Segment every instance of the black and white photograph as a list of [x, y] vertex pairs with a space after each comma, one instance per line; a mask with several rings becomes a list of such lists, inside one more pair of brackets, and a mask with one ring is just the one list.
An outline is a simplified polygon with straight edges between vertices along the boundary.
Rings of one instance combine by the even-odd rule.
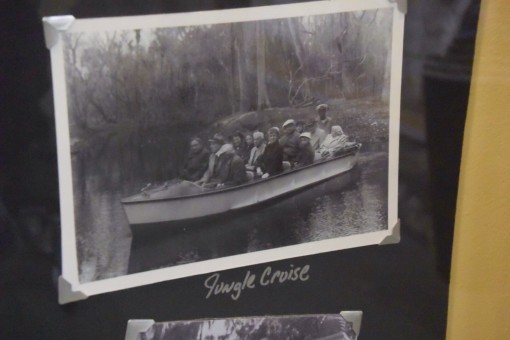
[[355, 1], [339, 0], [219, 11], [117, 18], [83, 19], [63, 18], [69, 25], [60, 25], [51, 51], [57, 128], [62, 223], [63, 279], [76, 291], [89, 295], [198, 274], [341, 249], [377, 244], [392, 234], [397, 223], [397, 176], [399, 113], [403, 18], [395, 3], [384, 0]]
[[[355, 322], [348, 321], [342, 314], [327, 314], [280, 316], [248, 317], [217, 319], [204, 319], [184, 321], [157, 322], [153, 323], [149, 320], [135, 320], [128, 322], [128, 331], [126, 335], [126, 340], [259, 340], [269, 339], [278, 340], [301, 340], [308, 339], [325, 340], [329, 339], [342, 340], [357, 340], [361, 321], [361, 312], [349, 312], [350, 318], [355, 318]], [[143, 329], [142, 331], [135, 331], [136, 326]]]

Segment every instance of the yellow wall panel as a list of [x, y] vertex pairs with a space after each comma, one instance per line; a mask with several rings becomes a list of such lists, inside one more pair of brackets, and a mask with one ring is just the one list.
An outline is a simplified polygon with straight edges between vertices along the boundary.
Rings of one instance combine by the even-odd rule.
[[510, 339], [510, 157], [510, 0], [482, 0], [475, 54], [473, 74], [465, 131], [457, 207], [452, 263], [447, 334], [447, 339]]

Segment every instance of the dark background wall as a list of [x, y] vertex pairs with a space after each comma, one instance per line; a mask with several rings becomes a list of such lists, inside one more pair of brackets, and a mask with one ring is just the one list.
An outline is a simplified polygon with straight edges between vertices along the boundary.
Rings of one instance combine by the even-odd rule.
[[[305, 283], [294, 282], [247, 291], [236, 302], [223, 295], [205, 299], [204, 275], [96, 296], [83, 301], [63, 306], [57, 304], [56, 280], [60, 269], [57, 164], [49, 62], [49, 54], [44, 45], [41, 16], [73, 13], [77, 18], [189, 11], [284, 3], [291, 1], [151, 1], [26, 1], [1, 2], [0, 69], [0, 339], [111, 339], [124, 337], [127, 319], [146, 318], [166, 320], [247, 315], [320, 313], [335, 313], [341, 310], [364, 310], [361, 339], [438, 339], [444, 337], [447, 311], [448, 278], [461, 143], [478, 9], [478, 2], [465, 0], [410, 1], [405, 36], [402, 136], [400, 153], [399, 212], [402, 222], [402, 241], [399, 245], [373, 246], [271, 263], [272, 267], [284, 269], [291, 265], [311, 265], [310, 280]], [[262, 272], [264, 265], [221, 272], [225, 280], [242, 279], [246, 270]], [[453, 36], [443, 42], [440, 36]]]

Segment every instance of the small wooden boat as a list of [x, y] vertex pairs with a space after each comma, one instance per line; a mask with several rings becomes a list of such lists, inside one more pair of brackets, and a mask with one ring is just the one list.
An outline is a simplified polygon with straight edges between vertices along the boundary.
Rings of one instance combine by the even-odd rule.
[[355, 165], [361, 144], [354, 143], [332, 157], [319, 160], [310, 165], [290, 170], [268, 178], [253, 180], [245, 184], [238, 186], [213, 189], [206, 189], [200, 188], [197, 193], [183, 195], [167, 194], [165, 185], [152, 189], [146, 190], [140, 193], [121, 200], [130, 225], [184, 220], [203, 217], [254, 206], [260, 203], [283, 196], [321, 182], [352, 169]]

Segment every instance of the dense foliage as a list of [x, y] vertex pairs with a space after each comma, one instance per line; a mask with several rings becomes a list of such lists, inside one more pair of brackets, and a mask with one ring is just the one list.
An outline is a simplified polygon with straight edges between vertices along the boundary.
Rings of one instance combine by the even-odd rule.
[[199, 122], [206, 124], [230, 114], [274, 107], [303, 106], [332, 99], [372, 98], [386, 100], [388, 96], [391, 42], [391, 9], [375, 10], [273, 20], [210, 25], [68, 34], [64, 38], [69, 110], [73, 129], [98, 129], [110, 125], [131, 123], [138, 127], [150, 127], [164, 123], [180, 123]]

